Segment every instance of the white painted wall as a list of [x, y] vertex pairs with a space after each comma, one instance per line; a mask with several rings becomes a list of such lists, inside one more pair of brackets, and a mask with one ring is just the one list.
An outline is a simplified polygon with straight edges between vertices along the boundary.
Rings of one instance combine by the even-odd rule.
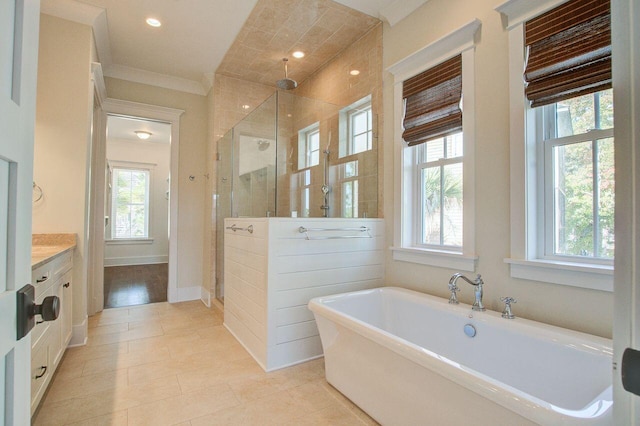
[[86, 201], [88, 185], [91, 133], [91, 120], [93, 108], [93, 85], [91, 81], [91, 63], [95, 55], [91, 27], [44, 14], [40, 14], [40, 43], [38, 63], [38, 78], [34, 165], [34, 179], [42, 189], [44, 196], [33, 208], [33, 233], [75, 233], [78, 237], [73, 263], [73, 315], [74, 333], [72, 344], [83, 343], [86, 336], [87, 324], [87, 223]]
[[[503, 261], [510, 256], [510, 214], [509, 137], [508, 36], [500, 14], [493, 9], [501, 2], [494, 0], [431, 0], [391, 28], [386, 23], [383, 34], [383, 67], [386, 68], [477, 18], [483, 22], [475, 53], [476, 97], [475, 169], [476, 229], [475, 233], [476, 253], [479, 258], [477, 272], [481, 273], [486, 284], [484, 300], [489, 309], [501, 310], [500, 296], [512, 296], [518, 299], [513, 312], [519, 316], [609, 338], [612, 333], [613, 293], [511, 278], [508, 265]], [[386, 284], [400, 286], [448, 298], [447, 282], [455, 270], [392, 260], [392, 254], [388, 251], [386, 265]], [[396, 176], [393, 147], [399, 141], [394, 141], [393, 103], [393, 76], [385, 71], [384, 94], [384, 115], [387, 119], [384, 128], [384, 194], [393, 194]], [[474, 300], [471, 286], [463, 286], [460, 297], [463, 302], [470, 303]], [[388, 201], [385, 205], [384, 216], [390, 220], [394, 217], [394, 204]], [[394, 241], [394, 226], [387, 226], [387, 241]]]
[[[168, 244], [168, 201], [166, 197], [169, 184], [167, 180], [170, 175], [170, 144], [117, 139], [107, 139], [107, 159], [111, 164], [134, 163], [150, 168], [151, 172], [150, 193], [150, 200], [149, 237], [154, 241], [130, 243], [107, 241], [104, 254], [105, 266], [134, 265], [168, 262], [169, 249]], [[106, 230], [108, 236], [111, 230]]]

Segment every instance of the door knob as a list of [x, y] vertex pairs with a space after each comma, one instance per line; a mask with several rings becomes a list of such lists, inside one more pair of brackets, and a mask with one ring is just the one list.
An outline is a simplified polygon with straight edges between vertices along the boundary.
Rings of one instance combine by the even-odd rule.
[[34, 303], [33, 307], [33, 311], [34, 315], [41, 315], [43, 321], [53, 321], [57, 319], [59, 315], [60, 309], [60, 302], [58, 296], [48, 296], [43, 299], [42, 305], [38, 305]]
[[29, 284], [17, 291], [17, 340], [19, 340], [28, 334], [31, 329], [35, 326], [35, 316], [40, 315], [43, 321], [53, 321], [58, 318], [60, 311], [60, 299], [56, 296], [48, 296], [44, 298], [42, 304], [38, 305], [35, 302], [35, 288]]

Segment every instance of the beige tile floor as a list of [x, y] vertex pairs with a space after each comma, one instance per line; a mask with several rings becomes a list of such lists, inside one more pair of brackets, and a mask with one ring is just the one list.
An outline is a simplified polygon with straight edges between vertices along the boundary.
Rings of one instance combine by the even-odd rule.
[[175, 304], [161, 303], [127, 308], [109, 309], [89, 319], [89, 338], [86, 346], [68, 349], [34, 419], [34, 425], [178, 425], [183, 426], [226, 425], [376, 425], [374, 421], [325, 381], [323, 358], [266, 374], [247, 352], [223, 326], [223, 314], [215, 308], [208, 309], [200, 301]]

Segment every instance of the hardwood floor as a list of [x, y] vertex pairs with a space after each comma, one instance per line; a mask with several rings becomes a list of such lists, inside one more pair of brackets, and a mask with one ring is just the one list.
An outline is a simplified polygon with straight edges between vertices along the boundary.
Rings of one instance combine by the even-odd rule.
[[105, 308], [114, 308], [152, 303], [163, 302], [167, 302], [168, 264], [164, 264], [139, 265], [104, 267], [104, 296]]

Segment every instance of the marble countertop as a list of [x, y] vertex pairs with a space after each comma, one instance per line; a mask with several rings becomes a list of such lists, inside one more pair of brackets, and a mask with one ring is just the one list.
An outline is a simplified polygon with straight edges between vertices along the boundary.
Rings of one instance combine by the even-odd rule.
[[76, 234], [32, 234], [32, 247], [31, 260], [32, 270], [75, 248], [76, 246]]

